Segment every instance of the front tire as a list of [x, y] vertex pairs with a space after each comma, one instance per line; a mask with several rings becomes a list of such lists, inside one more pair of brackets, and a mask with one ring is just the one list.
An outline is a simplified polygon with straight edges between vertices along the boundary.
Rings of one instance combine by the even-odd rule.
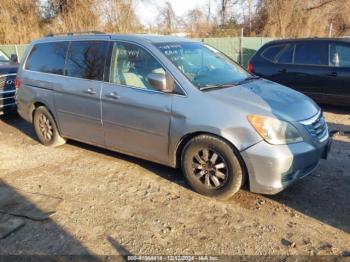
[[34, 118], [33, 122], [35, 131], [38, 138], [41, 143], [46, 146], [51, 147], [57, 147], [62, 145], [66, 143], [66, 141], [60, 134], [55, 121], [52, 115], [47, 109], [45, 106], [40, 106], [35, 110], [34, 114]]
[[195, 191], [204, 195], [221, 199], [227, 199], [233, 196], [242, 186], [245, 180], [245, 174], [242, 162], [238, 151], [234, 150], [228, 143], [216, 137], [208, 135], [200, 135], [190, 140], [183, 149], [182, 156], [182, 170], [186, 179]]

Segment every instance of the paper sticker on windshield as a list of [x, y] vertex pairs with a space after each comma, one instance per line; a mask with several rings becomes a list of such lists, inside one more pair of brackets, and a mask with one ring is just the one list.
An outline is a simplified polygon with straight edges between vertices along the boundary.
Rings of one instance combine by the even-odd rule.
[[157, 47], [164, 50], [175, 49], [180, 49], [183, 47], [179, 44], [168, 44], [164, 45], [160, 45]]

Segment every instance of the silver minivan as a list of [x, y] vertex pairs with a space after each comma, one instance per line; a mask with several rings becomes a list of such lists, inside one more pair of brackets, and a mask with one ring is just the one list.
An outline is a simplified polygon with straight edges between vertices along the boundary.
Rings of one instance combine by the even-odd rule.
[[51, 36], [31, 42], [20, 65], [16, 82], [17, 92], [16, 98], [19, 114], [26, 120], [33, 123], [38, 138], [43, 145], [54, 147], [63, 145], [67, 139], [73, 139], [173, 167], [181, 167], [186, 180], [198, 193], [223, 199], [231, 197], [247, 182], [252, 193], [276, 194], [299, 179], [308, 175], [316, 168], [321, 158], [326, 158], [330, 147], [328, 128], [320, 109], [311, 99], [302, 94], [275, 83], [250, 74], [219, 51], [203, 43], [176, 37], [142, 35], [68, 34], [59, 36]]

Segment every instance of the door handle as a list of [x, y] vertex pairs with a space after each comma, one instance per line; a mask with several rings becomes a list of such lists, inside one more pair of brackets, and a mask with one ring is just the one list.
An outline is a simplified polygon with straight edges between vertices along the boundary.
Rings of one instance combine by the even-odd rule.
[[338, 73], [336, 72], [330, 72], [332, 73], [328, 74], [328, 76], [333, 77], [337, 77]]
[[94, 95], [96, 94], [96, 91], [91, 88], [89, 88], [83, 91], [83, 92], [87, 94]]
[[116, 92], [112, 92], [110, 93], [105, 96], [113, 99], [119, 99], [120, 97]]
[[285, 69], [282, 69], [278, 70], [278, 73], [286, 73], [287, 71], [287, 69], [283, 68]]

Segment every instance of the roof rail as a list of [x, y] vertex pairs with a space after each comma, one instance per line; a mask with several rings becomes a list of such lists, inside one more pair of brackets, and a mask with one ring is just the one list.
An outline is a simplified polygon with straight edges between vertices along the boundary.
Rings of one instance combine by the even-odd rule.
[[51, 33], [47, 35], [46, 36], [46, 37], [50, 37], [66, 35], [69, 36], [85, 34], [105, 34], [104, 32], [96, 31], [83, 31], [79, 32], [74, 32], [60, 33], [56, 33], [58, 34]]

